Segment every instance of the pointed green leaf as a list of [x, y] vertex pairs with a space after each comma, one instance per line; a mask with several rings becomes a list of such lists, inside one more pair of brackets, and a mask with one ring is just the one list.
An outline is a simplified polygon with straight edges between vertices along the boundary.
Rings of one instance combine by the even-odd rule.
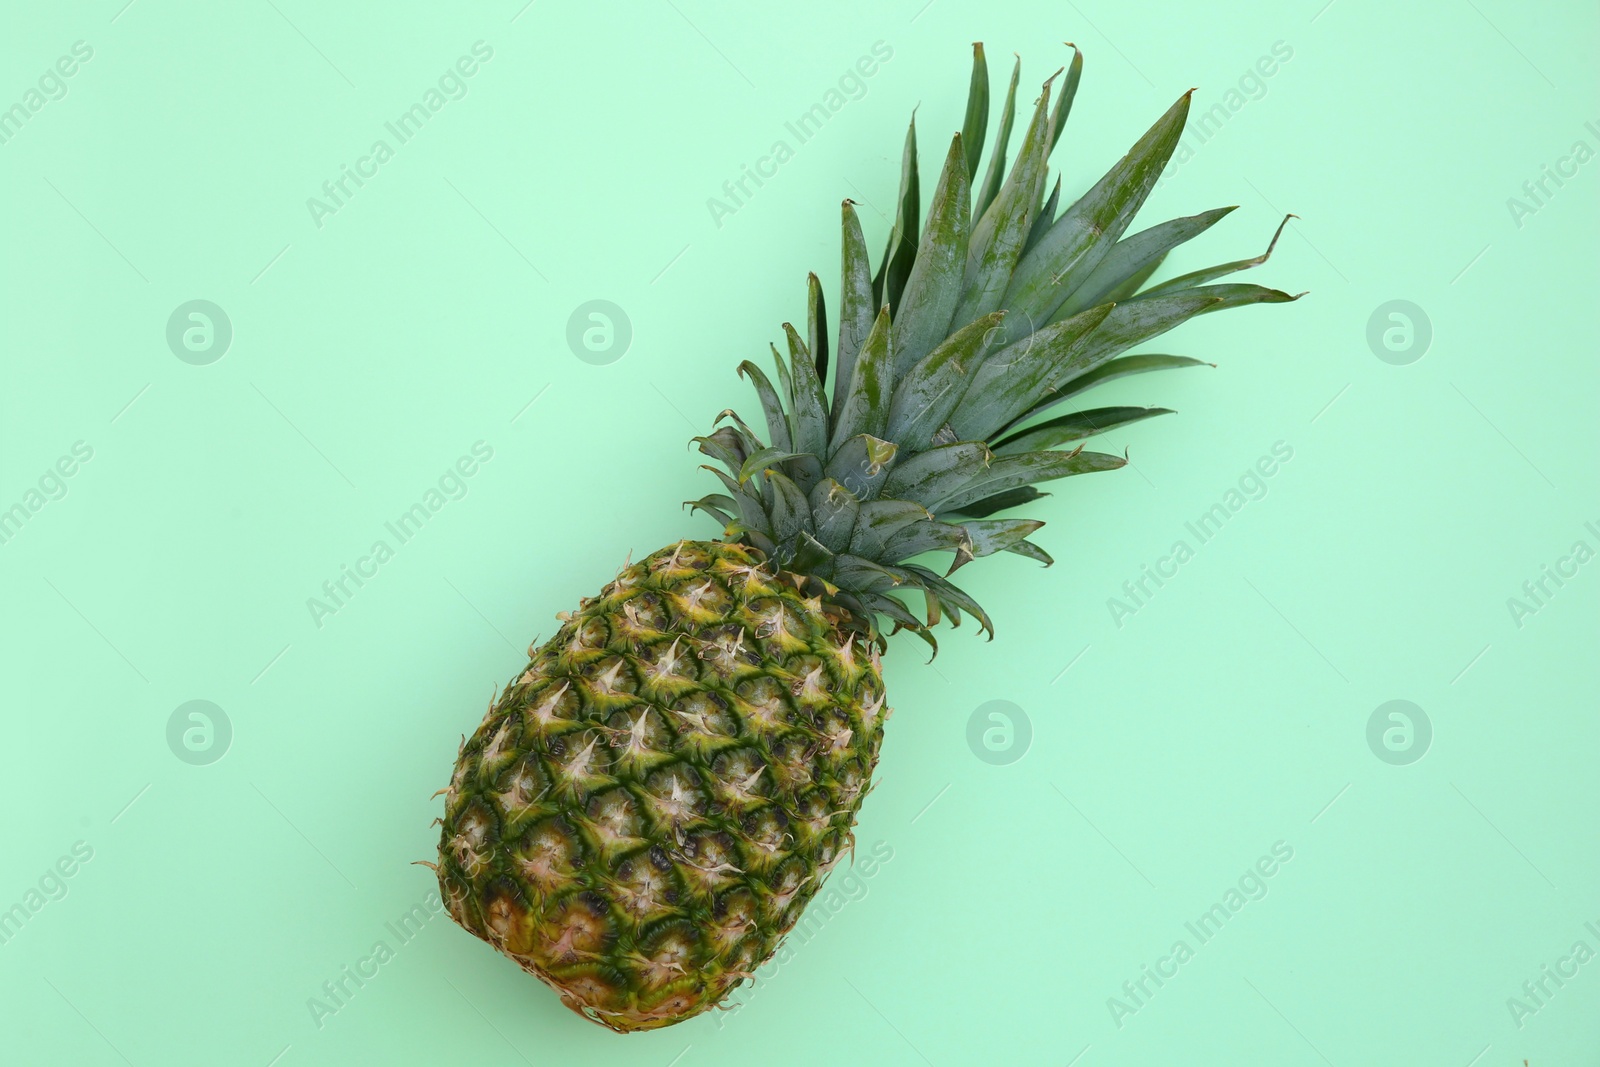
[[974, 225], [965, 257], [961, 285], [961, 296], [952, 321], [965, 322], [998, 309], [1019, 260], [1036, 214], [1040, 209], [1040, 198], [1047, 165], [1049, 129], [1048, 107], [1050, 86], [1048, 82], [1039, 96], [1015, 165], [996, 197]]
[[937, 596], [950, 612], [953, 625], [959, 625], [958, 608], [971, 614], [978, 622], [982, 631], [993, 637], [993, 625], [984, 609], [964, 591], [929, 569], [916, 564], [905, 564], [900, 568], [920, 581], [925, 591]]
[[970, 539], [973, 552], [976, 557], [982, 557], [1001, 551], [1012, 551], [1045, 524], [1039, 520], [1016, 519], [996, 520], [963, 520], [960, 524], [966, 531]]
[[1007, 149], [1014, 118], [1016, 92], [1020, 75], [1020, 56], [1015, 61], [1002, 111], [1000, 125], [984, 180], [974, 203], [972, 216], [981, 218], [998, 194], [1005, 174]]
[[732, 427], [720, 427], [709, 435], [691, 439], [701, 453], [714, 459], [723, 464], [729, 472], [735, 474], [739, 471], [752, 449], [739, 431]]
[[848, 440], [860, 434], [882, 437], [887, 423], [892, 394], [894, 371], [890, 340], [891, 329], [889, 311], [886, 305], [880, 311], [852, 369], [850, 384], [836, 415], [828, 452], [835, 452]]
[[747, 360], [740, 363], [737, 373], [749, 379], [756, 390], [765, 416], [769, 436], [774, 446], [787, 450], [792, 446], [786, 411], [777, 392], [763, 371], [753, 362]]
[[1299, 297], [1281, 291], [1247, 283], [1225, 283], [1183, 289], [1170, 294], [1115, 305], [1100, 327], [1090, 339], [1088, 359], [1083, 367], [1065, 367], [1063, 375], [1051, 380], [1051, 388], [1058, 389], [1065, 382], [1130, 347], [1167, 331], [1197, 315], [1253, 304], [1291, 302]]
[[[1159, 268], [1165, 260], [1165, 254], [1149, 262], [1106, 293], [1099, 302], [1118, 303], [1133, 297]], [[1063, 317], [1059, 309], [1055, 317]]]
[[813, 354], [815, 374], [820, 384], [825, 385], [828, 372], [828, 336], [825, 303], [820, 278], [813, 272], [808, 274], [807, 308], [808, 350]]
[[958, 511], [966, 504], [973, 503], [1009, 489], [1091, 472], [1120, 468], [1127, 462], [1123, 457], [1084, 451], [1065, 452], [1046, 451], [1010, 456], [996, 456], [985, 469], [977, 471], [962, 485], [951, 485], [941, 497], [926, 505], [937, 514]]
[[1157, 181], [1181, 135], [1189, 107], [1190, 94], [1185, 93], [1099, 182], [1063, 213], [1034, 248], [1019, 263], [1001, 305], [1026, 317], [1029, 321], [1045, 323], [1117, 242]]
[[788, 564], [788, 568], [795, 572], [827, 580], [834, 570], [834, 557], [832, 552], [803, 529], [798, 536], [795, 551]]
[[1123, 406], [1092, 409], [1071, 413], [1019, 431], [1003, 439], [993, 446], [995, 453], [1008, 455], [1022, 452], [1037, 451], [1087, 439], [1091, 436], [1157, 416], [1172, 413], [1170, 409]]
[[931, 510], [974, 480], [982, 477], [992, 458], [990, 451], [982, 440], [966, 440], [933, 448], [899, 462], [883, 487], [883, 496], [892, 498], [917, 501]]
[[[931, 520], [913, 524], [895, 533], [885, 545], [880, 558], [886, 562], [894, 563], [931, 551], [949, 551], [955, 554], [950, 574], [971, 560], [1003, 551], [1010, 551], [1027, 544], [1026, 538], [1045, 524], [1041, 521], [1021, 519], [991, 520], [972, 519], [954, 523]], [[1020, 552], [1035, 559], [1043, 551], [1029, 545]]]
[[1068, 46], [1073, 48], [1074, 56], [1068, 66], [1065, 78], [1052, 116], [1049, 149], [1053, 149], [1058, 142], [1065, 127], [1081, 77], [1083, 62], [1082, 54], [1075, 44], [1068, 42]]
[[721, 481], [736, 505], [739, 513], [739, 520], [745, 528], [761, 533], [771, 542], [772, 528], [766, 511], [759, 498], [738, 482], [730, 475], [714, 467], [706, 465], [701, 468], [710, 471]]
[[1160, 334], [1199, 314], [1250, 304], [1288, 302], [1298, 298], [1284, 292], [1250, 284], [1226, 283], [1181, 290], [1172, 294], [1114, 305], [1110, 314], [1088, 340], [1087, 345], [1047, 383], [1048, 392], [1038, 403], [1001, 429], [1007, 429], [1053, 406], [1077, 390], [1068, 388], [1073, 381], [1133, 346]]
[[825, 474], [837, 481], [860, 500], [865, 501], [875, 498], [894, 465], [897, 448], [893, 443], [863, 433], [849, 440], [829, 458]]
[[920, 220], [920, 199], [914, 113], [903, 149], [901, 185], [896, 200], [896, 212], [885, 253], [873, 282], [873, 307], [888, 304], [892, 312], [897, 309], [918, 248], [918, 227]]
[[1061, 186], [1059, 175], [1047, 200], [1032, 222], [1027, 240], [1024, 245], [1024, 255], [1033, 248], [1054, 223], [1058, 208]]
[[756, 475], [786, 460], [794, 458], [802, 454], [788, 452], [771, 447], [766, 447], [748, 456], [737, 472], [740, 484], [747, 483]]
[[1236, 208], [1231, 206], [1157, 224], [1117, 242], [1066, 300], [1056, 314], [1063, 317], [1110, 299], [1113, 292], [1130, 278], [1161, 260], [1170, 250], [1202, 233]]
[[810, 509], [805, 495], [793, 481], [777, 470], [767, 469], [764, 474], [764, 478], [774, 491], [770, 516], [774, 538], [781, 551], [791, 550], [798, 541], [799, 533], [809, 525]]
[[709, 494], [697, 500], [686, 502], [685, 506], [689, 507], [692, 511], [703, 511], [715, 518], [725, 527], [733, 521], [732, 514], [737, 509], [737, 503], [732, 497], [722, 494]]
[[1030, 541], [1024, 540], [1009, 546], [1004, 550], [1039, 562], [1047, 567], [1053, 565], [1054, 559], [1044, 550]]
[[792, 442], [794, 425], [792, 411], [789, 406], [792, 402], [794, 391], [792, 377], [788, 366], [775, 345], [769, 345], [777, 374], [779, 395], [785, 400], [785, 416], [792, 447]]
[[790, 350], [794, 392], [791, 407], [793, 434], [792, 448], [797, 452], [821, 456], [826, 446], [828, 435], [826, 401], [822, 384], [816, 373], [814, 360], [792, 325], [784, 322], [783, 326]]
[[903, 575], [874, 561], [851, 554], [836, 554], [833, 581], [841, 588], [858, 593], [881, 593], [898, 587], [906, 581]]
[[921, 451], [928, 447], [934, 434], [942, 427], [965, 393], [972, 374], [982, 353], [990, 342], [990, 333], [1001, 323], [1004, 312], [995, 312], [963, 327], [937, 347], [896, 384], [887, 427], [887, 436], [911, 450]]
[[763, 446], [762, 440], [744, 421], [734, 409], [725, 409], [719, 413], [715, 422], [720, 423], [725, 419], [730, 420], [738, 432], [741, 439], [747, 442], [746, 452], [752, 452]]
[[872, 326], [877, 309], [866, 248], [860, 224], [851, 201], [847, 198], [842, 205], [842, 242], [841, 255], [842, 269], [836, 369], [832, 390], [833, 402], [830, 411], [830, 430], [836, 425], [843, 397], [848, 391], [857, 354]]
[[964, 515], [979, 518], [990, 515], [996, 512], [1027, 504], [1050, 495], [1030, 486], [1025, 486], [1000, 492], [965, 505], [958, 509], [948, 509]]
[[809, 493], [823, 477], [822, 457], [811, 453], [804, 453], [782, 463], [779, 469], [795, 481], [803, 493]]
[[966, 394], [948, 420], [956, 437], [963, 440], [989, 440], [999, 430], [1038, 402], [1066, 370], [1085, 361], [1097, 334], [1114, 309], [1111, 305], [1102, 305], [1048, 326], [986, 358], [973, 377]]
[[886, 543], [900, 531], [916, 523], [929, 520], [931, 516], [927, 509], [913, 501], [901, 499], [881, 499], [862, 504], [847, 551], [853, 555], [884, 562], [883, 550]]
[[882, 614], [891, 619], [900, 627], [917, 633], [937, 649], [936, 643], [928, 633], [923, 623], [898, 600], [883, 593], [865, 593], [860, 595], [861, 604], [867, 609]]
[[976, 180], [989, 118], [989, 81], [984, 50], [981, 42], [974, 42], [973, 47], [973, 67], [970, 82], [966, 113], [962, 133], [969, 183]]
[[951, 551], [972, 559], [971, 539], [962, 526], [950, 524], [931, 519], [925, 519], [900, 529], [884, 543], [877, 557], [887, 563], [896, 563], [923, 553], [935, 551]]
[[832, 478], [823, 478], [810, 492], [811, 524], [820, 543], [833, 552], [843, 551], [848, 546], [860, 508], [860, 502], [849, 490]]
[[1051, 398], [1051, 404], [1080, 394], [1098, 385], [1129, 375], [1161, 370], [1200, 366], [1216, 367], [1210, 363], [1189, 357], [1164, 354], [1137, 354], [1111, 360], [1063, 385]]
[[1137, 294], [1133, 300], [1165, 295], [1196, 286], [1263, 263], [1270, 257], [1281, 234], [1290, 219], [1297, 217], [1291, 214], [1285, 216], [1275, 232], [1266, 251], [1256, 257], [1227, 263], [1192, 272], [1172, 279]]
[[736, 521], [725, 530], [725, 536], [749, 545], [770, 559], [777, 556], [778, 550], [775, 542], [763, 532], [748, 527], [741, 522]]
[[896, 376], [906, 372], [948, 335], [952, 315], [960, 298], [969, 230], [969, 188], [959, 133], [952, 141], [935, 188], [920, 246], [898, 305], [892, 311], [891, 343]]

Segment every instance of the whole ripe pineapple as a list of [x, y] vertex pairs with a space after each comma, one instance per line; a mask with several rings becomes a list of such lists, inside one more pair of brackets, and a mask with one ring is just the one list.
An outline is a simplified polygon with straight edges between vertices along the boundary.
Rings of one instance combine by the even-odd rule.
[[[446, 796], [436, 872], [451, 917], [559, 992], [568, 1007], [619, 1032], [659, 1028], [710, 1009], [773, 954], [829, 872], [852, 848], [852, 825], [872, 780], [888, 711], [879, 661], [887, 623], [933, 642], [930, 627], [968, 612], [992, 635], [989, 617], [948, 575], [975, 558], [1006, 551], [1048, 564], [1051, 557], [1029, 539], [1041, 521], [985, 517], [1041, 497], [1035, 483], [1124, 466], [1124, 458], [1083, 450], [1086, 437], [1166, 412], [1164, 408], [1102, 407], [1059, 412], [1091, 387], [1126, 375], [1199, 363], [1177, 355], [1121, 353], [1200, 313], [1293, 298], [1260, 285], [1209, 283], [1266, 259], [1266, 254], [1148, 284], [1167, 253], [1231, 212], [1225, 207], [1123, 236], [1178, 143], [1190, 102], [1186, 93], [1083, 198], [1058, 213], [1059, 179], [1046, 196], [1047, 161], [1070, 110], [1082, 67], [1077, 48], [1051, 108], [1052, 78], [1045, 82], [1008, 173], [1005, 162], [1019, 73], [1014, 68], [985, 177], [976, 183], [990, 106], [983, 46], [977, 44], [964, 129], [953, 138], [922, 224], [914, 123], [906, 139], [897, 212], [885, 254], [872, 272], [852, 201], [843, 202], [843, 271], [836, 340], [829, 335], [818, 277], [810, 275], [805, 336], [786, 323], [788, 360], [773, 347], [777, 384], [749, 361], [739, 366], [760, 397], [766, 439], [735, 414], [698, 444], [726, 491], [691, 503], [724, 524], [722, 541], [681, 541], [632, 564], [573, 613], [510, 682], [461, 751]], [[912, 560], [931, 552], [954, 556], [945, 575]], [[920, 593], [921, 613], [898, 597]]]

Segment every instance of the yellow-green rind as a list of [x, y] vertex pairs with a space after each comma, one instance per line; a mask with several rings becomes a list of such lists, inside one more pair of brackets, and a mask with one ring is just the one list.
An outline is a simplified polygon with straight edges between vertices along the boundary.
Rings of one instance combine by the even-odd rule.
[[683, 1020], [712, 1007], [775, 952], [834, 863], [851, 847], [853, 821], [872, 780], [887, 711], [875, 648], [797, 577], [776, 571], [760, 554], [738, 544], [685, 541], [633, 564], [573, 614], [508, 686], [460, 752], [447, 796], [437, 864], [441, 893], [454, 920], [557, 990], [569, 1007], [617, 1031], [646, 1030]]

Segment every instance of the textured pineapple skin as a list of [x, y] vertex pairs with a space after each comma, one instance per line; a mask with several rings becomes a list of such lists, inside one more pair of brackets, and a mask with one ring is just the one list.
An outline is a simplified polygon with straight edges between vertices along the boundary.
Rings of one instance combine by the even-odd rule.
[[888, 711], [876, 649], [762, 557], [739, 544], [684, 541], [627, 567], [598, 596], [587, 599], [512, 681], [462, 748], [447, 794], [437, 863], [441, 894], [454, 920], [557, 990], [568, 1007], [619, 1032], [652, 1029], [689, 1018], [715, 1005], [774, 953], [834, 864], [851, 848], [854, 820], [871, 782]]

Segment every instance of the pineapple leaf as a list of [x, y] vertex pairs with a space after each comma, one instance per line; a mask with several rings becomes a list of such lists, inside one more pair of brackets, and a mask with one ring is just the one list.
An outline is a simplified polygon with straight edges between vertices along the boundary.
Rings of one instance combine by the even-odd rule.
[[887, 436], [914, 449], [925, 449], [964, 395], [973, 369], [990, 338], [990, 332], [1001, 323], [1004, 313], [996, 312], [969, 323], [939, 345], [896, 383], [887, 426]]
[[825, 474], [837, 481], [863, 502], [875, 498], [893, 466], [898, 449], [894, 443], [866, 434], [861, 434], [848, 440], [828, 461]]
[[897, 562], [931, 551], [952, 551], [955, 557], [947, 576], [974, 559], [1012, 548], [1025, 542], [1026, 537], [1044, 525], [1042, 521], [1013, 519], [1009, 520], [970, 520], [959, 523], [949, 523], [933, 520], [916, 523], [896, 533], [884, 547], [881, 558], [888, 562]]
[[[1144, 286], [1165, 261], [1165, 254], [1155, 258], [1106, 293], [1098, 302], [1107, 303], [1119, 303], [1131, 298]], [[1064, 317], [1062, 311], [1058, 310], [1056, 318]]]
[[1189, 108], [1192, 90], [1181, 97], [1088, 192], [1064, 212], [1034, 248], [1020, 261], [1001, 305], [1025, 315], [1032, 322], [1046, 322], [1121, 235], [1158, 180], [1181, 135]]
[[1117, 469], [1127, 464], [1124, 457], [1078, 450], [1071, 452], [1047, 451], [995, 457], [987, 468], [969, 472], [965, 482], [959, 484], [953, 478], [941, 497], [928, 503], [928, 507], [937, 514], [962, 510], [963, 506], [1004, 491], [1035, 483], [1098, 471]]
[[1224, 283], [1183, 289], [1171, 293], [1116, 305], [1091, 341], [1091, 346], [1112, 355], [1167, 331], [1197, 315], [1251, 304], [1291, 302], [1299, 297], [1282, 291], [1247, 283]]
[[774, 446], [787, 450], [792, 447], [786, 412], [776, 391], [763, 371], [753, 362], [747, 360], [740, 363], [738, 373], [750, 380], [758, 395], [768, 427], [768, 434]]
[[694, 511], [703, 511], [714, 517], [725, 527], [733, 522], [732, 513], [737, 507], [736, 501], [731, 497], [723, 494], [709, 494], [697, 500], [686, 502], [685, 506]]
[[726, 536], [748, 544], [769, 558], [774, 558], [777, 554], [777, 547], [770, 537], [759, 530], [752, 528], [741, 522], [737, 521], [726, 530]]
[[842, 203], [842, 240], [841, 255], [842, 269], [840, 314], [832, 408], [830, 414], [830, 430], [836, 425], [845, 395], [850, 385], [857, 352], [871, 329], [876, 310], [868, 255], [859, 221], [851, 201], [847, 199]]
[[1058, 176], [1049, 196], [1032, 222], [1027, 240], [1023, 248], [1024, 255], [1033, 248], [1054, 223], [1058, 207], [1061, 185], [1060, 177]]
[[999, 511], [1026, 504], [1050, 495], [1030, 486], [1024, 486], [1015, 489], [1003, 491], [952, 510], [974, 518], [981, 518]]
[[1062, 392], [1065, 386], [1130, 347], [1162, 333], [1199, 314], [1250, 304], [1294, 301], [1297, 297], [1280, 291], [1249, 284], [1229, 283], [1182, 290], [1173, 294], [1115, 305], [1110, 314], [1089, 339], [1086, 348], [1048, 382], [1044, 399], [999, 430], [1009, 430], [1022, 421], [1053, 406], [1070, 393]]
[[902, 292], [917, 252], [920, 199], [914, 114], [913, 113], [903, 150], [901, 183], [896, 202], [896, 217], [891, 229], [885, 253], [873, 282], [873, 306], [889, 305], [891, 312], [898, 308]]
[[981, 557], [1000, 551], [1009, 551], [1043, 526], [1044, 521], [1016, 519], [1012, 520], [971, 520], [961, 523], [970, 538], [975, 556]]
[[1074, 52], [1073, 58], [1069, 63], [1056, 106], [1052, 115], [1049, 145], [1047, 152], [1054, 149], [1064, 130], [1082, 74], [1083, 60], [1082, 54], [1075, 44], [1067, 42]]
[[729, 474], [709, 465], [703, 465], [702, 469], [710, 471], [721, 481], [736, 505], [739, 515], [739, 522], [745, 530], [759, 533], [765, 537], [769, 545], [772, 543], [772, 528], [765, 509], [762, 505], [760, 498], [747, 490]]
[[[913, 630], [937, 649], [928, 628], [970, 613], [992, 637], [990, 618], [948, 577], [973, 560], [1006, 551], [1049, 566], [1051, 555], [1028, 538], [1043, 525], [1037, 519], [988, 517], [1042, 499], [1038, 483], [1127, 465], [1125, 456], [1084, 451], [1090, 437], [1171, 412], [1163, 407], [1056, 405], [1122, 376], [1201, 364], [1185, 356], [1124, 353], [1201, 313], [1297, 298], [1279, 290], [1218, 280], [1267, 260], [1288, 222], [1281, 223], [1263, 255], [1209, 267], [1151, 284], [1170, 254], [1236, 209], [1226, 207], [1132, 231], [1133, 221], [1169, 163], [1188, 117], [1193, 92], [1184, 94], [1075, 203], [1063, 203], [1062, 177], [1051, 180], [1049, 157], [1061, 140], [1081, 81], [1083, 54], [1071, 43], [1071, 61], [1045, 81], [1013, 154], [1021, 60], [1015, 62], [990, 143], [991, 89], [984, 46], [975, 43], [962, 129], [952, 137], [924, 213], [914, 112], [906, 130], [899, 183], [881, 261], [869, 258], [854, 201], [841, 203], [841, 287], [831, 335], [821, 280], [808, 274], [804, 322], [784, 324], [786, 351], [772, 345], [775, 378], [747, 361], [740, 365], [762, 404], [767, 431], [759, 436], [729, 411], [718, 417], [711, 434], [695, 440], [725, 490], [685, 504], [723, 522], [725, 540], [742, 542], [804, 577], [802, 596], [821, 595], [882, 646], [881, 625]], [[951, 553], [947, 575], [907, 561], [933, 551]], [[919, 619], [908, 594], [915, 588], [925, 597], [925, 618]]]
[[834, 580], [840, 587], [850, 589], [858, 594], [865, 593], [882, 593], [904, 584], [905, 576], [874, 561], [852, 554], [841, 553], [835, 556]]
[[960, 135], [953, 137], [933, 195], [921, 242], [898, 305], [892, 311], [891, 345], [896, 377], [906, 372], [948, 335], [952, 317], [960, 298], [969, 227], [969, 188]]
[[1173, 413], [1170, 409], [1134, 407], [1105, 407], [1074, 412], [1022, 430], [1003, 439], [993, 447], [996, 454], [1010, 455], [1025, 452], [1038, 451], [1083, 440], [1094, 435], [1160, 415]]
[[747, 457], [738, 470], [738, 480], [741, 485], [748, 483], [754, 476], [774, 467], [781, 462], [799, 457], [804, 454], [784, 451], [773, 447], [765, 447]]
[[919, 580], [926, 594], [937, 596], [938, 601], [943, 603], [950, 614], [953, 625], [959, 625], [958, 608], [971, 614], [979, 623], [982, 632], [986, 632], [992, 640], [994, 634], [992, 623], [987, 614], [978, 603], [962, 590], [934, 572], [920, 565], [907, 563], [895, 569], [910, 573], [912, 580]]
[[898, 532], [916, 523], [927, 521], [932, 517], [928, 509], [912, 501], [900, 499], [873, 500], [861, 506], [848, 548], [852, 555], [885, 562], [884, 546]]
[[986, 359], [974, 375], [966, 394], [950, 417], [950, 426], [958, 438], [965, 440], [987, 440], [1037, 402], [1068, 369], [1086, 363], [1090, 353], [1097, 350], [1096, 339], [1115, 307], [1103, 304], [1045, 328], [1010, 345]]
[[968, 440], [936, 447], [911, 457], [896, 466], [883, 487], [883, 494], [888, 497], [921, 501], [930, 511], [937, 511], [939, 504], [977, 479], [982, 478], [992, 458], [989, 448], [982, 440]]
[[966, 251], [960, 301], [955, 310], [954, 321], [965, 322], [998, 309], [1019, 260], [1035, 214], [1040, 209], [1040, 190], [1047, 165], [1049, 126], [1048, 108], [1050, 85], [1048, 81], [1038, 99], [1017, 160], [997, 196], [972, 227], [971, 241]]
[[1164, 354], [1137, 354], [1111, 360], [1063, 385], [1052, 397], [1052, 401], [1063, 400], [1115, 379], [1129, 375], [1167, 369], [1198, 366], [1216, 367], [1210, 363], [1189, 357]]
[[933, 519], [926, 519], [899, 530], [885, 542], [878, 556], [886, 562], [895, 563], [927, 552], [938, 551], [953, 551], [959, 559], [964, 554], [967, 560], [973, 558], [970, 537], [962, 526], [949, 524]]
[[981, 189], [973, 207], [973, 217], [982, 217], [999, 192], [1005, 171], [1007, 149], [1014, 118], [1016, 91], [1020, 76], [1020, 57], [1016, 57], [1006, 97], [1003, 105], [999, 131]]
[[830, 452], [837, 452], [845, 442], [861, 434], [880, 436], [884, 433], [891, 401], [894, 370], [890, 339], [890, 313], [886, 304], [880, 311], [863, 344], [853, 368], [850, 384], [839, 410], [835, 414], [835, 423], [830, 444]]
[[1042, 548], [1030, 541], [1024, 540], [1007, 547], [1006, 551], [1014, 553], [1036, 561], [1047, 567], [1054, 565], [1054, 559]]
[[1289, 219], [1297, 217], [1291, 214], [1285, 216], [1275, 232], [1265, 252], [1258, 256], [1203, 269], [1174, 278], [1135, 295], [1132, 299], [1142, 299], [1174, 293], [1266, 262], [1270, 256]]
[[795, 551], [788, 564], [789, 569], [826, 580], [834, 572], [834, 554], [808, 532], [802, 529], [799, 536]]
[[962, 130], [962, 140], [965, 152], [966, 166], [969, 183], [976, 180], [989, 118], [989, 83], [986, 60], [982, 43], [976, 41], [973, 45], [973, 64], [966, 112]]
[[798, 543], [799, 534], [806, 528], [810, 513], [809, 505], [805, 495], [794, 481], [776, 469], [767, 468], [764, 472], [766, 483], [772, 487], [773, 493], [771, 516], [773, 536], [781, 550]]
[[714, 459], [723, 464], [732, 473], [737, 474], [750, 450], [741, 436], [733, 427], [720, 427], [708, 436], [692, 438], [701, 453]]
[[815, 456], [821, 455], [827, 445], [828, 431], [827, 405], [822, 383], [816, 373], [813, 359], [793, 326], [787, 322], [783, 324], [790, 351], [794, 392], [790, 409], [793, 429], [793, 449], [800, 453]]
[[[780, 398], [788, 398], [792, 404], [794, 394], [793, 380], [788, 366], [775, 345], [769, 345], [778, 379], [778, 391]], [[785, 405], [785, 421], [792, 444], [792, 440], [794, 431], [792, 411]]]
[[[819, 385], [825, 385], [828, 373], [829, 353], [825, 302], [820, 278], [812, 271], [808, 274], [807, 291], [807, 325], [808, 349], [813, 355], [815, 372]], [[826, 413], [826, 401], [823, 406]]]
[[866, 593], [859, 596], [860, 601], [865, 608], [882, 614], [893, 620], [897, 626], [915, 632], [936, 649], [936, 643], [923, 624], [908, 608], [898, 600], [883, 593]]
[[[1230, 206], [1158, 224], [1117, 242], [1062, 305], [1057, 315], [1063, 317], [1112, 298], [1113, 293], [1147, 267], [1154, 268], [1170, 250], [1202, 233], [1236, 208]], [[1156, 295], [1152, 290], [1145, 295]]]
[[813, 529], [817, 538], [824, 547], [834, 552], [842, 551], [848, 547], [861, 506], [857, 497], [833, 478], [823, 478], [810, 492], [810, 503]]
[[808, 494], [823, 477], [823, 470], [820, 458], [816, 454], [804, 453], [797, 457], [783, 462], [779, 469], [789, 476], [800, 488], [802, 492]]

